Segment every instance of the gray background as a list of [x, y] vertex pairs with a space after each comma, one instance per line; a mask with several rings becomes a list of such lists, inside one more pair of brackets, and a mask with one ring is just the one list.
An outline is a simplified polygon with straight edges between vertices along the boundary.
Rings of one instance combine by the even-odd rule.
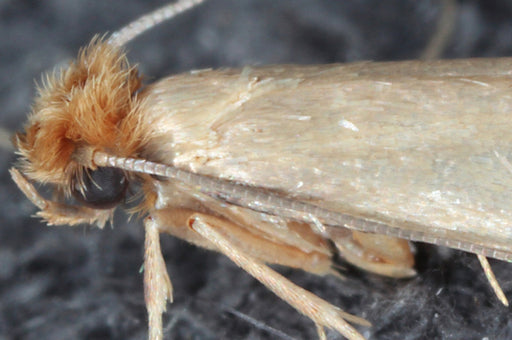
[[[10, 180], [6, 169], [15, 161], [14, 153], [4, 147], [0, 153], [0, 339], [144, 339], [146, 335], [146, 318], [140, 269], [142, 262], [143, 234], [140, 221], [128, 222], [122, 213], [116, 216], [115, 227], [101, 231], [91, 227], [46, 227], [31, 216], [36, 210], [20, 193]], [[440, 11], [440, 1], [370, 0], [349, 1], [263, 0], [244, 1], [213, 0], [148, 33], [129, 46], [131, 60], [140, 64], [149, 81], [171, 74], [196, 68], [281, 63], [327, 63], [360, 60], [393, 60], [417, 58], [433, 33]], [[297, 283], [350, 312], [366, 318], [374, 324], [373, 328], [359, 328], [369, 339], [482, 339], [506, 339], [512, 337], [512, 312], [499, 304], [487, 284], [475, 256], [426, 245], [418, 245], [417, 264], [419, 275], [411, 280], [393, 280], [350, 269], [344, 282], [330, 276], [323, 278], [288, 269], [278, 269]], [[222, 256], [193, 247], [173, 238], [162, 235], [163, 251], [175, 290], [175, 299], [164, 319], [168, 339], [314, 339], [315, 326]], [[11, 132], [21, 127], [34, 93], [34, 80], [39, 80], [41, 73], [67, 61], [95, 34], [114, 30], [166, 1], [81, 1], [73, 0], [25, 1], [0, 0], [0, 125]], [[445, 58], [512, 55], [512, 1], [459, 1], [454, 34], [443, 54]], [[512, 266], [503, 262], [491, 261], [508, 298], [512, 297]], [[340, 339], [339, 334], [328, 332], [329, 339]]]

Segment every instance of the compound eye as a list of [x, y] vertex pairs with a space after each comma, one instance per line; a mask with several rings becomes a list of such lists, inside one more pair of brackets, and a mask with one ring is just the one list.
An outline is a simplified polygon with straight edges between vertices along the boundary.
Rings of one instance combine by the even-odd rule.
[[[119, 203], [124, 198], [128, 183], [128, 182], [123, 172], [119, 169], [111, 167], [99, 167], [95, 170], [85, 170], [82, 174], [81, 180], [76, 180], [73, 185], [72, 192], [73, 196], [79, 201], [92, 208], [99, 209], [108, 209], [113, 207]], [[83, 183], [83, 195], [80, 189], [80, 183]]]

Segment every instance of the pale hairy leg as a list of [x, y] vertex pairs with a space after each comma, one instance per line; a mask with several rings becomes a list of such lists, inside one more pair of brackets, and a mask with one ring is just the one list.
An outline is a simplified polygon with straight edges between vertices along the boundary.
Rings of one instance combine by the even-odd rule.
[[172, 286], [161, 251], [160, 245], [158, 224], [151, 217], [147, 217], [144, 222], [145, 230], [144, 276], [144, 294], [146, 306], [148, 314], [149, 336], [149, 340], [160, 340], [163, 338], [162, 323], [162, 313], [166, 310], [166, 306], [168, 301], [172, 303], [173, 299], [172, 295], [173, 291]]
[[305, 315], [315, 322], [320, 339], [325, 339], [324, 327], [334, 329], [344, 336], [351, 340], [364, 340], [364, 337], [347, 322], [348, 321], [367, 326], [371, 324], [365, 320], [346, 313], [324, 300], [296, 285], [258, 260], [247, 255], [231, 243], [220, 233], [215, 230], [215, 227], [209, 224], [207, 216], [196, 214], [190, 220], [190, 227], [214, 245], [222, 253], [227, 256], [239, 266], [263, 284], [282, 299], [288, 303], [301, 313]]
[[492, 270], [488, 261], [487, 258], [481, 255], [477, 255], [479, 261], [483, 269], [485, 275], [488, 281], [495, 293], [497, 297], [503, 305], [508, 306], [509, 306], [509, 302], [504, 293]]

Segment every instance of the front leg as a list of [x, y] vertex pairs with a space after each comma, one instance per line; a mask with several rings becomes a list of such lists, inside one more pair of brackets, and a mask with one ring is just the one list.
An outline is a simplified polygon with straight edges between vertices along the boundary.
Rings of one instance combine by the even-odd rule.
[[161, 251], [159, 237], [159, 226], [151, 216], [146, 218], [144, 222], [145, 230], [144, 276], [144, 294], [146, 306], [148, 313], [149, 335], [149, 340], [161, 340], [163, 336], [162, 325], [162, 314], [166, 309], [167, 301], [172, 302], [172, 286]]

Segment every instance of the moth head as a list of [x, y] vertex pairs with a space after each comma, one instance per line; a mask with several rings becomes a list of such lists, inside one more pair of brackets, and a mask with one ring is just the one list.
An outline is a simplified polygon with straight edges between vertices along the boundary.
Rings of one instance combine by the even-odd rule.
[[143, 84], [136, 68], [129, 65], [125, 55], [120, 48], [96, 36], [87, 47], [81, 50], [77, 59], [61, 70], [48, 74], [38, 88], [32, 111], [23, 131], [16, 134], [14, 142], [20, 156], [20, 169], [30, 180], [55, 185], [59, 191], [69, 196], [73, 195], [79, 200], [94, 207], [108, 207], [108, 201], [115, 201], [124, 193], [128, 181], [121, 170], [111, 168], [97, 168], [92, 161], [92, 154], [96, 151], [110, 152], [120, 156], [136, 156], [142, 142], [142, 136], [138, 122], [137, 113], [141, 104], [136, 95]]

